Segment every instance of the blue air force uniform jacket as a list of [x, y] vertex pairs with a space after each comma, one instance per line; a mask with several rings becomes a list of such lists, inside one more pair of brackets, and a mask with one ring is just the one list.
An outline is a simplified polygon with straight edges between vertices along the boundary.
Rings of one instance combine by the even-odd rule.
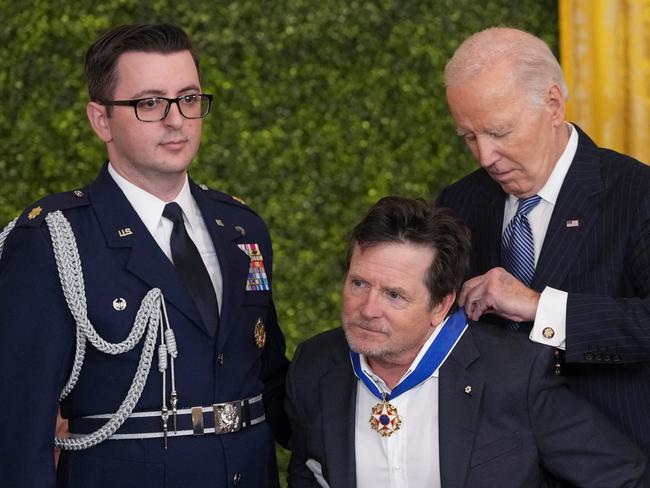
[[[278, 326], [270, 288], [272, 272], [272, 248], [265, 222], [247, 207], [224, 193], [202, 189], [191, 181], [191, 190], [203, 216], [217, 252], [224, 284], [220, 323], [216, 338], [206, 334], [197, 309], [175, 270], [108, 173], [105, 165], [96, 181], [82, 190], [46, 197], [25, 211], [8, 237], [0, 262], [0, 395], [3, 417], [0, 427], [0, 487], [125, 488], [238, 487], [278, 487], [274, 440], [286, 441], [288, 433], [282, 407], [287, 362], [283, 336]], [[154, 287], [161, 288], [178, 347], [175, 376], [180, 408], [209, 405], [264, 395], [266, 421], [232, 433], [196, 435], [170, 438], [165, 451], [162, 439], [109, 440], [83, 451], [64, 451], [57, 472], [54, 467], [53, 444], [58, 397], [70, 373], [75, 349], [75, 325], [62, 291], [45, 215], [61, 209], [75, 233], [84, 274], [88, 316], [100, 336], [110, 342], [121, 342], [128, 336], [143, 297]], [[62, 417], [70, 419], [115, 412], [124, 399], [136, 371], [142, 349], [142, 340], [132, 351], [114, 356], [101, 353], [88, 343], [83, 369], [75, 388], [61, 404]], [[155, 357], [136, 411], [160, 411], [163, 397], [161, 376]], [[258, 244], [269, 285], [261, 290], [246, 289], [251, 259], [238, 244]], [[254, 334], [261, 322], [267, 337], [262, 347]], [[169, 406], [169, 376], [165, 395]], [[125, 309], [113, 305], [116, 298]]]

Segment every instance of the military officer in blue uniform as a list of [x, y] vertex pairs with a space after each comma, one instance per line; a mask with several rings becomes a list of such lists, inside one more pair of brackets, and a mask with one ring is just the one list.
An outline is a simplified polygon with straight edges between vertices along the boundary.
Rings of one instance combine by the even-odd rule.
[[[202, 119], [210, 111], [211, 97], [201, 92], [197, 57], [186, 34], [176, 26], [163, 24], [120, 26], [93, 43], [85, 59], [90, 98], [86, 113], [96, 134], [106, 143], [109, 160], [92, 184], [69, 192], [50, 196], [27, 208], [0, 236], [0, 396], [4, 418], [0, 425], [0, 487], [101, 487], [278, 487], [274, 438], [284, 443], [289, 435], [282, 408], [287, 361], [283, 336], [278, 326], [272, 298], [272, 248], [265, 222], [240, 200], [192, 182], [186, 171], [199, 146]], [[55, 420], [58, 406], [69, 423], [70, 438], [56, 440], [64, 449], [57, 469], [54, 464]]]

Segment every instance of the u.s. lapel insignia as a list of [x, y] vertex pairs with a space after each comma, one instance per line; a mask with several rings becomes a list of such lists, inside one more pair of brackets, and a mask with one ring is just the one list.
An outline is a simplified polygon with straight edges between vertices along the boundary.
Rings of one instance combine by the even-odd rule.
[[241, 235], [243, 238], [246, 234], [246, 231], [242, 226], [236, 225], [235, 228]]
[[261, 349], [263, 348], [266, 342], [266, 331], [264, 321], [260, 318], [258, 318], [255, 324], [254, 331], [254, 336], [255, 342], [258, 348]]
[[246, 291], [270, 291], [270, 285], [264, 266], [263, 257], [257, 243], [249, 243], [245, 244], [238, 244], [238, 247], [250, 257], [250, 263], [246, 285]]
[[30, 211], [27, 217], [30, 220], [32, 220], [36, 218], [41, 214], [43, 210], [42, 207], [38, 206], [37, 206]]
[[118, 234], [121, 238], [133, 235], [133, 231], [128, 227], [126, 228], [125, 228], [118, 230]]
[[215, 219], [215, 222], [218, 226], [223, 227], [224, 227], [224, 224], [222, 220], [220, 219]]

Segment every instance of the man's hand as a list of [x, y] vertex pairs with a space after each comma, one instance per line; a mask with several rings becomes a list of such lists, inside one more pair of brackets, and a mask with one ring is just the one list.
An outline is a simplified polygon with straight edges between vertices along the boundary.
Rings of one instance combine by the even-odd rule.
[[516, 278], [501, 267], [495, 267], [484, 274], [473, 278], [464, 283], [459, 298], [460, 305], [465, 307], [465, 311], [470, 319], [477, 320], [485, 313], [493, 313], [507, 319], [519, 322], [534, 321], [540, 296], [538, 292], [529, 288]]
[[[58, 437], [68, 437], [68, 421], [61, 417], [60, 408], [58, 409], [57, 416], [55, 434]], [[58, 465], [59, 457], [60, 457], [61, 449], [56, 447], [54, 450], [55, 466]]]

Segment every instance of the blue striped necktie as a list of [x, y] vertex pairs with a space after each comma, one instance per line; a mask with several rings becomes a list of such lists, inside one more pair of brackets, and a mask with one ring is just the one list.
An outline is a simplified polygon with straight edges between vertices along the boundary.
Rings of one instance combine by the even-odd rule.
[[[508, 224], [502, 235], [501, 258], [502, 264], [504, 268], [523, 283], [529, 287], [532, 282], [535, 269], [534, 250], [534, 239], [528, 217], [529, 212], [540, 202], [541, 196], [535, 195], [527, 198], [519, 199], [517, 212]], [[516, 331], [519, 327], [518, 322], [509, 322], [508, 327]]]

